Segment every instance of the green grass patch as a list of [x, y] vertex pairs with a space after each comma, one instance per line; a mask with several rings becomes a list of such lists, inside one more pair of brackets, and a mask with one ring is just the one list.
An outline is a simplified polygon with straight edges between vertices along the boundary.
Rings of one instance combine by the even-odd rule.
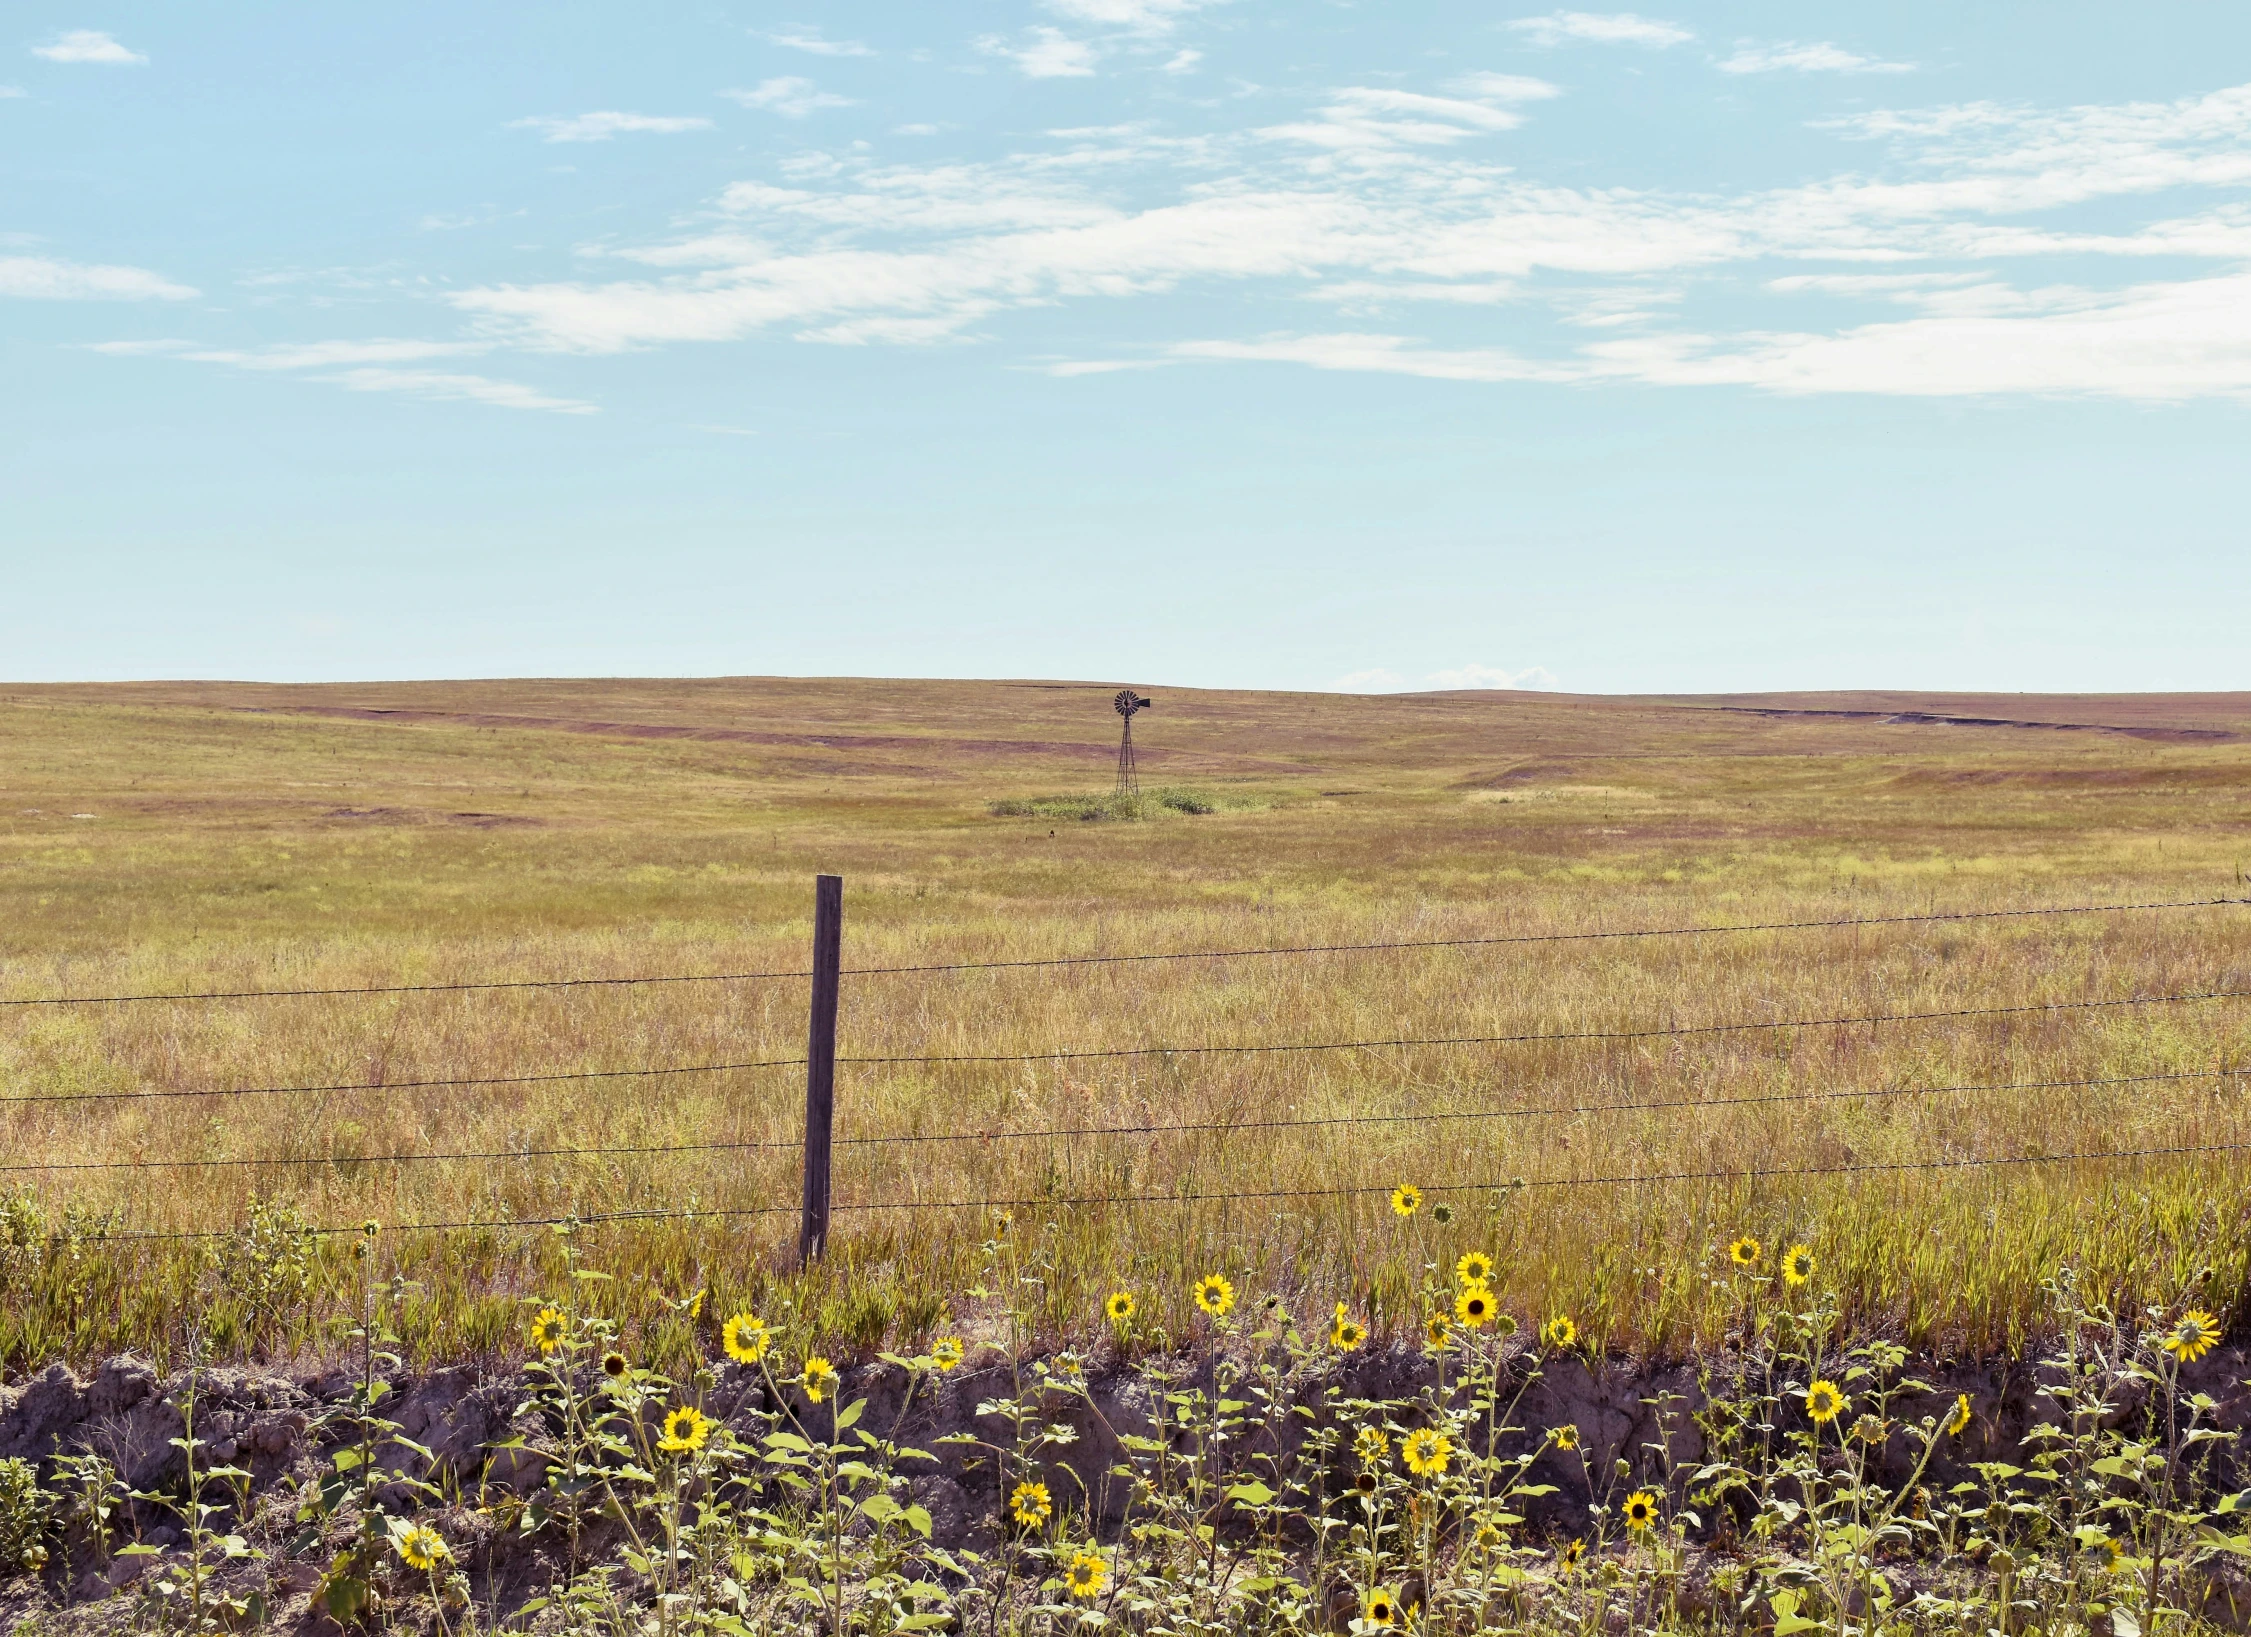
[[1218, 794], [1187, 787], [1163, 787], [1142, 792], [1138, 797], [1083, 795], [1060, 795], [994, 800], [988, 804], [988, 812], [995, 817], [1025, 817], [1078, 822], [1141, 821], [1172, 814], [1199, 816], [1234, 810], [1255, 810], [1268, 805], [1260, 800]]

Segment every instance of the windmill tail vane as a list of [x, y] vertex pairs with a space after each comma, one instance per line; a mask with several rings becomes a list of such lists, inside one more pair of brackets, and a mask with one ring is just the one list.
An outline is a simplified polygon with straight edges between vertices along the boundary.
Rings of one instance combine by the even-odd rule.
[[1122, 732], [1117, 765], [1117, 781], [1113, 799], [1121, 801], [1138, 798], [1140, 792], [1132, 736], [1132, 719], [1138, 711], [1154, 707], [1154, 701], [1126, 687], [1114, 696], [1113, 707], [1122, 719]]

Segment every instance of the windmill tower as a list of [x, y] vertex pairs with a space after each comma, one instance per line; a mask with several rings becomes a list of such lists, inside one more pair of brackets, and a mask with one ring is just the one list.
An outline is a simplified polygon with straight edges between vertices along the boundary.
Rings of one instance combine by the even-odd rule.
[[1121, 690], [1114, 696], [1113, 707], [1122, 719], [1122, 734], [1117, 766], [1117, 778], [1114, 799], [1120, 801], [1139, 798], [1139, 788], [1132, 737], [1131, 721], [1138, 711], [1153, 707], [1154, 701], [1127, 688]]

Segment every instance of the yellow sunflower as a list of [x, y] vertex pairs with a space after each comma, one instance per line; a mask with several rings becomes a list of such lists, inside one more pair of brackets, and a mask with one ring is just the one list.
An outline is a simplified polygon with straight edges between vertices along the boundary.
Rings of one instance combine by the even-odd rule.
[[1444, 1313], [1432, 1313], [1426, 1322], [1426, 1346], [1431, 1351], [1443, 1351], [1449, 1344], [1449, 1325]]
[[604, 1354], [600, 1362], [601, 1368], [605, 1375], [613, 1380], [621, 1380], [626, 1377], [630, 1369], [629, 1360], [620, 1352], [612, 1350]]
[[1026, 1480], [1017, 1485], [1011, 1495], [1011, 1513], [1017, 1523], [1027, 1528], [1038, 1527], [1052, 1515], [1053, 1508], [1049, 1490], [1044, 1483], [1034, 1480]]
[[1956, 1402], [1946, 1421], [1945, 1430], [1949, 1435], [1958, 1436], [1968, 1428], [1972, 1418], [1972, 1408], [1969, 1396], [1965, 1393], [1958, 1395]]
[[2200, 1309], [2192, 1309], [2175, 1322], [2161, 1342], [2163, 1349], [2182, 1363], [2196, 1362], [2222, 1340], [2222, 1331], [2214, 1315]]
[[1816, 1268], [1816, 1259], [1809, 1246], [1801, 1243], [1788, 1249], [1782, 1259], [1782, 1269], [1786, 1284], [1793, 1287], [1803, 1286], [1811, 1279]]
[[1354, 1445], [1355, 1453], [1364, 1465], [1378, 1464], [1388, 1456], [1390, 1448], [1388, 1436], [1381, 1428], [1372, 1425], [1362, 1427], [1355, 1436]]
[[1658, 1516], [1658, 1499], [1654, 1491], [1642, 1490], [1631, 1494], [1623, 1504], [1622, 1513], [1628, 1529], [1637, 1532], [1645, 1531], [1654, 1525]]
[[1455, 1317], [1466, 1329], [1480, 1329], [1492, 1322], [1498, 1310], [1497, 1301], [1490, 1289], [1482, 1285], [1472, 1285], [1458, 1294], [1455, 1304]]
[[391, 1542], [398, 1557], [409, 1567], [418, 1571], [431, 1571], [450, 1558], [450, 1551], [442, 1537], [428, 1525], [417, 1525], [392, 1533]]
[[1556, 1448], [1563, 1451], [1574, 1451], [1579, 1447], [1580, 1433], [1576, 1425], [1567, 1423], [1552, 1429], [1552, 1438]]
[[735, 1313], [722, 1326], [721, 1336], [724, 1351], [732, 1359], [741, 1364], [756, 1364], [764, 1358], [772, 1342], [772, 1329], [762, 1320], [747, 1310]]
[[1336, 1305], [1331, 1335], [1331, 1344], [1341, 1350], [1351, 1350], [1356, 1348], [1367, 1338], [1364, 1326], [1349, 1317], [1344, 1303], [1340, 1301]]
[[1847, 1397], [1832, 1381], [1819, 1379], [1812, 1383], [1805, 1395], [1805, 1404], [1808, 1417], [1817, 1424], [1826, 1424], [1836, 1419], [1848, 1405]]
[[933, 1364], [941, 1373], [949, 1372], [959, 1366], [965, 1358], [965, 1343], [959, 1337], [941, 1337], [931, 1342], [930, 1357]]
[[1457, 1261], [1455, 1269], [1459, 1282], [1465, 1285], [1489, 1285], [1495, 1269], [1494, 1259], [1485, 1252], [1473, 1250], [1463, 1254]]
[[1368, 1593], [1364, 1601], [1362, 1618], [1364, 1623], [1371, 1626], [1390, 1627], [1398, 1622], [1400, 1614], [1397, 1598], [1387, 1590], [1377, 1589]]
[[1401, 1448], [1402, 1457], [1410, 1472], [1417, 1476], [1438, 1476], [1445, 1472], [1453, 1449], [1450, 1440], [1434, 1429], [1422, 1428], [1408, 1435]]
[[1414, 1184], [1402, 1183], [1391, 1192], [1390, 1199], [1391, 1208], [1396, 1215], [1403, 1218], [1412, 1216], [1419, 1209], [1422, 1202], [1422, 1193]]
[[1065, 1577], [1067, 1589], [1072, 1596], [1090, 1600], [1100, 1595], [1107, 1583], [1109, 1572], [1106, 1561], [1100, 1556], [1082, 1551], [1074, 1557], [1067, 1570]]
[[1763, 1248], [1759, 1240], [1749, 1234], [1738, 1236], [1728, 1247], [1729, 1258], [1738, 1267], [1748, 1269], [1757, 1267], [1763, 1254]]
[[1557, 1315], [1541, 1328], [1540, 1339], [1543, 1344], [1556, 1349], [1568, 1348], [1574, 1344], [1577, 1338], [1576, 1323], [1567, 1315]]
[[658, 1445], [660, 1451], [677, 1454], [699, 1451], [707, 1441], [713, 1423], [703, 1412], [691, 1406], [683, 1406], [672, 1411], [664, 1419]]
[[542, 1308], [531, 1321], [529, 1333], [531, 1343], [543, 1357], [551, 1357], [563, 1347], [569, 1322], [560, 1311], [550, 1306]]
[[1231, 1310], [1235, 1300], [1235, 1291], [1230, 1281], [1220, 1274], [1212, 1273], [1199, 1280], [1194, 1288], [1194, 1297], [1197, 1307], [1213, 1317], [1223, 1316]]
[[1567, 1574], [1575, 1570], [1584, 1558], [1587, 1546], [1583, 1539], [1574, 1539], [1565, 1546], [1558, 1556], [1558, 1568]]
[[803, 1370], [804, 1389], [810, 1402], [816, 1404], [823, 1402], [828, 1395], [836, 1391], [840, 1378], [835, 1366], [823, 1356], [815, 1355], [807, 1358]]
[[1106, 1316], [1115, 1324], [1124, 1324], [1132, 1318], [1136, 1309], [1136, 1300], [1132, 1293], [1124, 1290], [1110, 1292], [1104, 1304]]

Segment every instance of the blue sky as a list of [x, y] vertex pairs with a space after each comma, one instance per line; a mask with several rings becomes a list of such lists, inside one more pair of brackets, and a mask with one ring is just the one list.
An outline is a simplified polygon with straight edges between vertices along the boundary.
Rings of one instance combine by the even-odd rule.
[[2251, 13], [2238, 6], [1704, 4], [1628, 13], [1463, 5], [1071, 0], [945, 6], [63, 5], [31, 0], [0, 43], [0, 677], [11, 679], [771, 673], [1086, 677], [1161, 684], [1376, 689], [1508, 684], [1602, 691], [1844, 687], [2191, 689], [2251, 687], [2243, 497], [2251, 383]]

